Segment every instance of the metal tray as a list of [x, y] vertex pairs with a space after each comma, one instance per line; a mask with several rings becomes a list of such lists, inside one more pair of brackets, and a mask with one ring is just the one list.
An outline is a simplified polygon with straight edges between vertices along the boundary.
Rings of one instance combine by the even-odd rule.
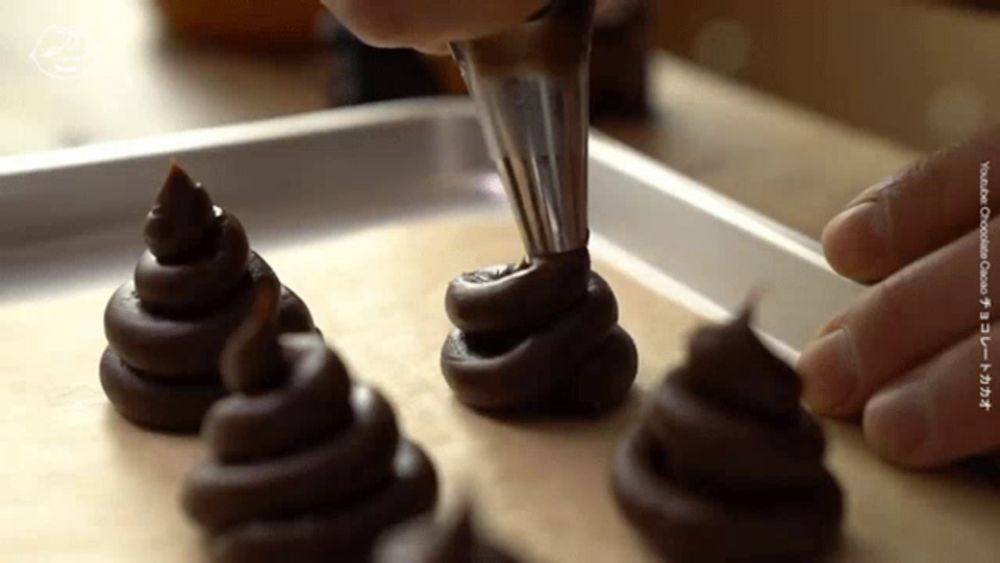
[[[198, 172], [199, 179], [251, 226], [256, 246], [263, 246], [424, 214], [503, 208], [507, 205], [484, 149], [471, 104], [448, 99], [376, 105], [140, 140], [0, 159], [0, 270], [4, 277], [0, 298], [123, 270], [141, 247], [136, 232], [136, 218], [143, 215], [150, 202], [149, 187], [160, 182], [166, 159], [174, 156]], [[591, 138], [590, 207], [596, 247], [615, 253], [616, 259], [703, 314], [714, 317], [743, 303], [752, 288], [766, 291], [758, 319], [760, 327], [794, 352], [814, 334], [819, 324], [858, 293], [860, 288], [832, 273], [814, 241], [728, 199], [596, 132]]]
[[[136, 223], [145, 213], [170, 157], [177, 157], [209, 187], [214, 199], [239, 215], [262, 255], [285, 254], [283, 272], [312, 258], [289, 249], [381, 227], [398, 230], [362, 248], [366, 252], [413, 238], [427, 219], [507, 215], [505, 197], [485, 152], [470, 104], [448, 99], [397, 103], [318, 113], [256, 123], [0, 160], [0, 370], [13, 372], [0, 386], [0, 440], [16, 457], [0, 469], [0, 510], [0, 560], [173, 562], [199, 560], [200, 553], [171, 496], [190, 463], [205, 454], [197, 440], [158, 436], [131, 429], [111, 414], [97, 385], [96, 360], [104, 343], [98, 327], [102, 302], [129, 273], [142, 244]], [[591, 140], [591, 212], [595, 256], [619, 271], [611, 281], [644, 301], [630, 309], [630, 321], [646, 334], [642, 385], [652, 385], [665, 364], [683, 356], [682, 329], [660, 328], [651, 315], [687, 307], [690, 319], [719, 317], [742, 304], [752, 289], [764, 290], [757, 322], [782, 352], [793, 357], [824, 320], [859, 294], [861, 288], [836, 276], [826, 265], [815, 243], [596, 133]], [[370, 295], [344, 306], [360, 315], [368, 305], [386, 314], [411, 305], [418, 312], [388, 320], [408, 322], [424, 343], [402, 346], [419, 357], [397, 358], [375, 341], [341, 332], [337, 339], [349, 352], [395, 394], [408, 427], [423, 425], [424, 440], [439, 440], [431, 454], [464, 468], [456, 441], [474, 441], [480, 453], [500, 450], [475, 467], [506, 486], [489, 505], [505, 531], [524, 531], [537, 497], [575, 496], [567, 511], [558, 501], [537, 505], [552, 538], [513, 538], [541, 560], [580, 563], [649, 561], [615, 512], [606, 491], [609, 451], [638, 411], [634, 404], [599, 424], [547, 423], [518, 428], [483, 420], [450, 403], [436, 370], [434, 351], [446, 329], [442, 321], [412, 317], [440, 315], [440, 286], [399, 297], [388, 294], [409, 281], [379, 280]], [[866, 450], [854, 426], [829, 422], [834, 470], [848, 488], [850, 545], [837, 561], [867, 562], [960, 560], [969, 563], [994, 561], [1000, 537], [987, 531], [1000, 520], [997, 493], [950, 475], [913, 475], [887, 467]], [[468, 252], [466, 241], [431, 237], [423, 249], [443, 255]], [[538, 469], [537, 454], [575, 468], [554, 481]], [[51, 325], [73, 343], [44, 343]], [[124, 523], [113, 541], [90, 537]], [[404, 383], [399, 372], [414, 365], [420, 373]], [[75, 466], [79, 463], [110, 464], [116, 483], [101, 466]], [[588, 502], [597, 507], [582, 521], [578, 513]], [[51, 511], [67, 495], [65, 515]]]

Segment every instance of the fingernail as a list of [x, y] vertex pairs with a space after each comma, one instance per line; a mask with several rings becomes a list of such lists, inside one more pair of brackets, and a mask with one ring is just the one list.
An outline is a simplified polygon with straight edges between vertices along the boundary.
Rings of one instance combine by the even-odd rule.
[[844, 327], [819, 338], [807, 347], [800, 357], [797, 367], [804, 380], [804, 400], [818, 413], [830, 415], [849, 415], [848, 409], [857, 389], [859, 380], [858, 365], [855, 349], [849, 333]]
[[845, 320], [849, 311], [845, 310], [839, 313], [824, 324], [813, 338], [820, 338], [829, 334], [843, 327], [845, 323]]
[[866, 438], [875, 450], [889, 461], [904, 465], [916, 465], [920, 463], [919, 455], [928, 441], [929, 425], [929, 415], [922, 382], [912, 381], [883, 390], [871, 399], [865, 409], [863, 425]]
[[873, 280], [883, 275], [891, 263], [892, 256], [890, 246], [889, 220], [885, 207], [876, 199], [866, 199], [856, 203], [832, 219], [822, 233], [823, 246], [830, 264], [838, 273], [856, 280]]

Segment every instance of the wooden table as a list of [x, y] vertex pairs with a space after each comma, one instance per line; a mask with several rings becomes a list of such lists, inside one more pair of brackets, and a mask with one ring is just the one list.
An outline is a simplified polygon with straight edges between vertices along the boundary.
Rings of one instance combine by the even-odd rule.
[[[330, 56], [320, 52], [281, 56], [212, 51], [180, 45], [165, 39], [151, 4], [129, 0], [92, 0], [84, 4], [67, 0], [10, 0], [0, 4], [0, 20], [13, 24], [0, 38], [0, 155], [232, 123], [324, 108], [333, 64]], [[641, 122], [599, 123], [606, 131], [688, 175], [815, 238], [827, 220], [860, 190], [914, 158], [916, 153], [721, 78], [666, 54], [655, 57], [652, 73], [653, 117]], [[46, 75], [30, 57], [40, 37], [53, 26], [68, 26], [81, 32], [89, 52], [76, 77], [61, 80]]]
[[[193, 47], [170, 40], [161, 28], [162, 23], [150, 0], [94, 0], [83, 3], [70, 0], [6, 0], [0, 4], [0, 21], [7, 22], [0, 38], [0, 155], [41, 150], [211, 126], [309, 111], [325, 107], [327, 86], [332, 65], [331, 56], [323, 52], [276, 55], [229, 52]], [[77, 70], [64, 78], [55, 77], [47, 64], [38, 65], [31, 55], [47, 33], [57, 32], [64, 27], [80, 35], [86, 53]]]
[[685, 174], [809, 236], [818, 238], [826, 222], [860, 191], [918, 157], [919, 153], [838, 123], [826, 117], [730, 81], [667, 54], [660, 54], [653, 59], [651, 92], [653, 115], [646, 121], [598, 124], [603, 130]]

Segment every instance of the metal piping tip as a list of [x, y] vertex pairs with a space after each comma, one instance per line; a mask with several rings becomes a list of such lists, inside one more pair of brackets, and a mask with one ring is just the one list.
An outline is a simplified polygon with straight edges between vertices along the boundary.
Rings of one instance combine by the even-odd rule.
[[589, 234], [587, 202], [588, 87], [589, 60], [594, 8], [594, 0], [556, 0], [540, 17], [495, 36], [452, 44], [452, 50], [478, 108], [488, 148], [504, 183], [529, 257], [566, 252], [586, 247]]

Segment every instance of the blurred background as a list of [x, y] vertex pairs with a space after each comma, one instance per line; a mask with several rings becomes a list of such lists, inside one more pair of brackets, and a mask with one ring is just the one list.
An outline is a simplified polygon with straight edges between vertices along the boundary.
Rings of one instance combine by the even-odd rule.
[[[994, 70], [1000, 49], [1000, 0], [631, 0], [600, 16], [593, 65], [593, 116], [597, 127], [659, 160], [815, 238], [826, 220], [859, 191], [924, 152], [955, 142], [1000, 119], [1000, 74]], [[0, 157], [403, 97], [462, 93], [461, 82], [449, 58], [427, 58], [409, 51], [377, 51], [361, 45], [327, 16], [315, 0], [3, 0], [0, 11]]]

